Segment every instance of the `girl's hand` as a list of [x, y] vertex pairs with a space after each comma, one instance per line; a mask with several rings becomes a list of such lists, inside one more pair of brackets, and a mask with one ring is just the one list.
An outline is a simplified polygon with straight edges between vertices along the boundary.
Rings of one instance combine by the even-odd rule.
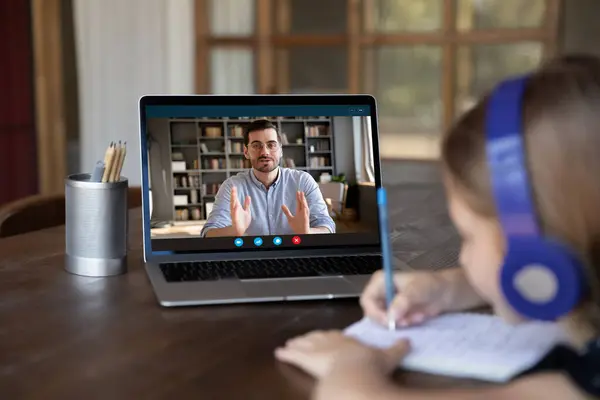
[[[407, 326], [421, 323], [428, 319], [445, 312], [460, 311], [484, 306], [486, 301], [473, 289], [464, 272], [461, 268], [451, 268], [434, 272], [417, 271], [413, 272], [399, 272], [394, 275], [394, 282], [397, 294], [391, 306], [391, 312], [399, 326]], [[361, 296], [360, 303], [367, 317], [382, 324], [387, 326], [387, 313], [385, 301], [385, 286], [383, 273], [379, 270], [372, 277]]]
[[402, 340], [391, 347], [386, 349], [378, 349], [364, 345], [353, 338], [346, 336], [340, 331], [315, 331], [290, 340], [282, 347], [275, 350], [275, 357], [281, 361], [295, 365], [316, 378], [321, 379], [328, 375], [335, 368], [358, 368], [364, 371], [368, 369], [382, 375], [388, 374], [396, 368], [409, 349], [408, 341]]
[[[391, 312], [399, 326], [405, 326], [421, 323], [430, 318], [439, 314], [448, 308], [447, 299], [447, 294], [450, 289], [445, 281], [437, 272], [402, 272], [394, 274], [394, 282], [397, 294], [391, 306]], [[385, 301], [385, 289], [384, 274], [378, 270], [372, 277], [361, 296], [360, 303], [366, 316], [380, 324], [387, 325], [387, 313]]]

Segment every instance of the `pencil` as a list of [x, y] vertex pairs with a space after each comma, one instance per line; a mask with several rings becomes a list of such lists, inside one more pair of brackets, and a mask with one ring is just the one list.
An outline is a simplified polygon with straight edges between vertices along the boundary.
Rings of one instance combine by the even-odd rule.
[[111, 142], [108, 148], [105, 153], [105, 168], [104, 173], [102, 177], [102, 182], [105, 183], [109, 181], [111, 174], [111, 168], [113, 163], [115, 152], [115, 146], [114, 142]]
[[386, 188], [380, 187], [377, 191], [378, 215], [379, 219], [383, 266], [386, 294], [386, 308], [388, 312], [388, 330], [396, 330], [396, 322], [390, 308], [395, 295], [395, 288], [393, 278], [391, 244], [388, 220], [387, 199]]
[[112, 161], [111, 171], [110, 174], [108, 182], [116, 182], [118, 177], [117, 178], [118, 170], [118, 166], [121, 155], [122, 150], [121, 141], [119, 141], [117, 145], [116, 145], [114, 157]]
[[123, 144], [119, 153], [119, 158], [117, 166], [116, 178], [115, 181], [119, 181], [120, 179], [123, 166], [126, 154], [126, 146], [127, 142], [125, 141]]

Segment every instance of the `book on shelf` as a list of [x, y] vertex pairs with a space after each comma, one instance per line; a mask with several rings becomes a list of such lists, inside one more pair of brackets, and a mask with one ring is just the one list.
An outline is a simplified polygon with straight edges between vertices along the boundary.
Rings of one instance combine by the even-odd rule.
[[226, 169], [226, 161], [228, 161], [224, 158], [211, 158], [209, 159], [204, 159], [203, 161], [203, 165], [204, 169], [209, 170], [215, 170]]
[[189, 199], [191, 204], [197, 204], [198, 202], [198, 190], [190, 190], [189, 195]]
[[201, 195], [204, 196], [212, 196], [216, 195], [218, 191], [221, 186], [221, 183], [203, 183], [200, 190], [201, 190]]
[[231, 127], [229, 135], [231, 137], [238, 138], [242, 138], [243, 136], [243, 130], [242, 126], [238, 125]]
[[329, 167], [329, 161], [328, 157], [311, 157], [309, 166], [312, 168], [327, 167]]
[[185, 208], [177, 209], [176, 212], [176, 221], [184, 221], [197, 220], [201, 220], [201, 211], [199, 207], [188, 207], [190, 208]]
[[233, 142], [229, 141], [228, 147], [230, 148], [228, 149], [230, 153], [243, 153], [243, 143], [239, 142]]
[[251, 166], [250, 160], [244, 159], [232, 159], [228, 162], [230, 163], [230, 168], [233, 169], [243, 169], [250, 168]]
[[175, 188], [199, 188], [200, 186], [200, 177], [197, 175], [188, 175], [184, 176], [178, 176], [174, 178]]
[[330, 145], [329, 141], [325, 141], [321, 140], [322, 141], [313, 141], [315, 142], [310, 144], [309, 151], [311, 152], [320, 151], [318, 152], [326, 151], [330, 151]]
[[185, 209], [177, 209], [176, 212], [176, 220], [188, 220], [189, 218], [189, 212], [187, 208], [183, 208]]
[[311, 125], [305, 127], [305, 134], [307, 137], [311, 137], [328, 136], [329, 134], [329, 128], [328, 126], [320, 125]]
[[218, 126], [208, 126], [204, 128], [204, 136], [208, 138], [218, 138], [222, 137], [222, 127]]

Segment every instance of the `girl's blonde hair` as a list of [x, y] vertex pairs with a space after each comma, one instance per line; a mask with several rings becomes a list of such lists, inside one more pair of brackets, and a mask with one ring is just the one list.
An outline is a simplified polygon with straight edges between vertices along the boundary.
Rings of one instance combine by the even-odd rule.
[[[586, 267], [586, 272], [591, 292], [577, 311], [600, 334], [600, 59], [584, 55], [569, 55], [550, 60], [530, 75], [523, 98], [523, 133], [530, 179], [540, 226], [545, 234], [571, 246], [580, 256]], [[495, 204], [492, 195], [485, 149], [485, 116], [488, 97], [486, 96], [472, 109], [464, 114], [445, 135], [442, 142], [442, 166], [450, 189], [464, 200], [472, 210], [483, 217], [496, 218]]]

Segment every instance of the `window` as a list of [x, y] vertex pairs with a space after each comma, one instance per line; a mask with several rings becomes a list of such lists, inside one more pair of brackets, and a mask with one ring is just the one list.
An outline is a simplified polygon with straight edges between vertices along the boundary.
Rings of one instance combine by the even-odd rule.
[[381, 139], [394, 145], [381, 147], [401, 155], [431, 156], [441, 132], [449, 126], [457, 115], [472, 106], [483, 93], [504, 77], [534, 69], [544, 58], [554, 54], [557, 38], [560, 0], [196, 0], [198, 92], [210, 93], [371, 93], [378, 99]]

